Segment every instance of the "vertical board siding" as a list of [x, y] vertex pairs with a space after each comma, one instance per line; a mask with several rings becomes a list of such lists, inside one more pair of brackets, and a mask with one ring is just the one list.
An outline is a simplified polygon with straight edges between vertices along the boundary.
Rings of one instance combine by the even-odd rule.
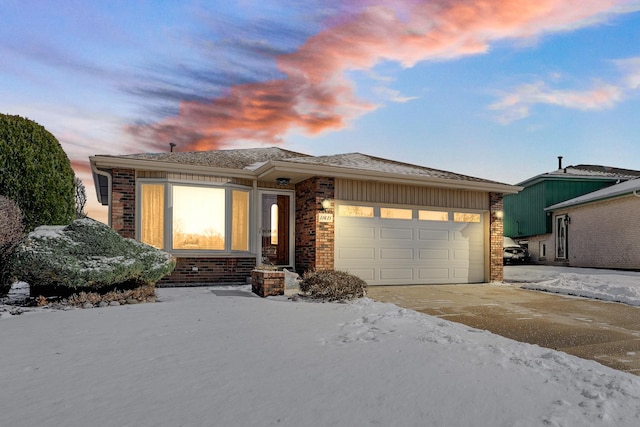
[[424, 187], [396, 184], [349, 180], [345, 179], [336, 179], [335, 190], [335, 197], [339, 200], [375, 203], [401, 204], [405, 205], [471, 209], [478, 210], [489, 210], [489, 198], [486, 192], [429, 187]]

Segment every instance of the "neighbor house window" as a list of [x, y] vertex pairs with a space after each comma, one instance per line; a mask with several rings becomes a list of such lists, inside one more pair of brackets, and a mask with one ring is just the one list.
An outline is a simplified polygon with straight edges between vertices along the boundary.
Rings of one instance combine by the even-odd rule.
[[476, 213], [465, 213], [455, 212], [454, 215], [454, 222], [458, 222], [477, 223], [481, 222], [481, 215]]
[[381, 218], [394, 219], [404, 219], [411, 220], [413, 217], [413, 209], [389, 208], [380, 208], [380, 214]]
[[445, 222], [449, 220], [449, 213], [447, 212], [440, 211], [418, 210], [418, 216], [419, 220], [436, 221], [441, 221]]
[[338, 205], [338, 216], [363, 217], [374, 217], [374, 211], [373, 207], [367, 206], [342, 205], [341, 205]]
[[142, 210], [141, 221], [141, 230], [140, 237], [142, 242], [160, 249], [164, 249], [164, 209], [165, 205], [164, 200], [165, 184], [143, 184], [141, 187], [141, 206]]
[[165, 250], [224, 251], [249, 251], [249, 191], [221, 187], [201, 186], [165, 183], [140, 183], [140, 210], [139, 214], [140, 228], [140, 241]]

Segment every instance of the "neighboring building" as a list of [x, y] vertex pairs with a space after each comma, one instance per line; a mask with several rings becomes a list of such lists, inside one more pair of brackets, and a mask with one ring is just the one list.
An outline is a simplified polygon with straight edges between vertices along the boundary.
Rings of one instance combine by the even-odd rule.
[[371, 285], [392, 284], [469, 283], [502, 281], [502, 195], [514, 193], [520, 188], [506, 184], [355, 153], [316, 157], [272, 147], [250, 149], [127, 155], [98, 155], [90, 158], [99, 201], [109, 207], [110, 226], [124, 236], [142, 241], [172, 253], [178, 260], [176, 271], [164, 282], [177, 283], [244, 283], [253, 268], [263, 263], [295, 269], [299, 273], [315, 269], [341, 269], [357, 274]]
[[518, 194], [508, 195], [504, 197], [504, 235], [512, 238], [518, 242], [527, 246], [533, 262], [548, 264], [567, 264], [569, 260], [566, 253], [561, 245], [556, 245], [556, 232], [562, 235], [568, 233], [568, 224], [557, 228], [556, 219], [547, 208], [562, 202], [629, 180], [640, 177], [640, 171], [593, 165], [582, 165], [562, 167], [560, 156], [558, 170], [535, 176], [516, 185], [524, 187]]
[[556, 250], [564, 256], [570, 266], [581, 267], [640, 270], [640, 179], [628, 181], [553, 205], [546, 209], [552, 216], [554, 225], [553, 230]]

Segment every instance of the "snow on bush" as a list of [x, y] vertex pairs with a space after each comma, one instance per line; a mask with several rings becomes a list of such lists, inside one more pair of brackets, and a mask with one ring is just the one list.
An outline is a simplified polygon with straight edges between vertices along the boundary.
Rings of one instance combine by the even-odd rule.
[[29, 283], [31, 287], [31, 295], [64, 295], [81, 291], [92, 292], [116, 288], [129, 289], [144, 285], [152, 285], [175, 269], [175, 260], [167, 253], [131, 239], [123, 238], [106, 225], [87, 218], [76, 220], [68, 226], [42, 226], [33, 231], [16, 247], [10, 268], [14, 279]]
[[343, 271], [325, 270], [306, 272], [300, 285], [300, 290], [306, 295], [315, 298], [332, 301], [349, 300], [365, 296], [367, 286], [366, 282], [356, 276]]

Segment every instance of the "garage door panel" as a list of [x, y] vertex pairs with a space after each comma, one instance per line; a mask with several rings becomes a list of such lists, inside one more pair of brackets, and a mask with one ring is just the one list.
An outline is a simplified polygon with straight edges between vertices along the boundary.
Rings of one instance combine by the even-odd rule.
[[351, 227], [344, 227], [337, 230], [337, 236], [343, 238], [366, 239], [368, 238], [373, 239], [375, 236], [375, 227], [370, 226], [366, 227], [358, 226], [353, 226]]
[[418, 259], [423, 260], [448, 260], [450, 256], [450, 253], [448, 249], [419, 249]]
[[418, 279], [422, 281], [431, 281], [436, 282], [440, 281], [444, 282], [448, 280], [450, 276], [449, 272], [450, 272], [448, 268], [418, 268]]
[[380, 240], [413, 240], [414, 233], [413, 229], [400, 228], [396, 228], [380, 227]]
[[379, 253], [380, 255], [380, 260], [408, 260], [413, 261], [414, 255], [414, 250], [410, 248], [381, 248]]
[[427, 241], [449, 241], [450, 239], [448, 230], [431, 230], [419, 229], [418, 240]]
[[344, 248], [339, 248], [337, 252], [338, 252], [338, 257], [345, 260], [368, 260], [373, 261], [375, 258], [375, 248], [352, 248], [346, 247]]
[[380, 280], [413, 280], [414, 277], [413, 272], [413, 268], [380, 268]]

